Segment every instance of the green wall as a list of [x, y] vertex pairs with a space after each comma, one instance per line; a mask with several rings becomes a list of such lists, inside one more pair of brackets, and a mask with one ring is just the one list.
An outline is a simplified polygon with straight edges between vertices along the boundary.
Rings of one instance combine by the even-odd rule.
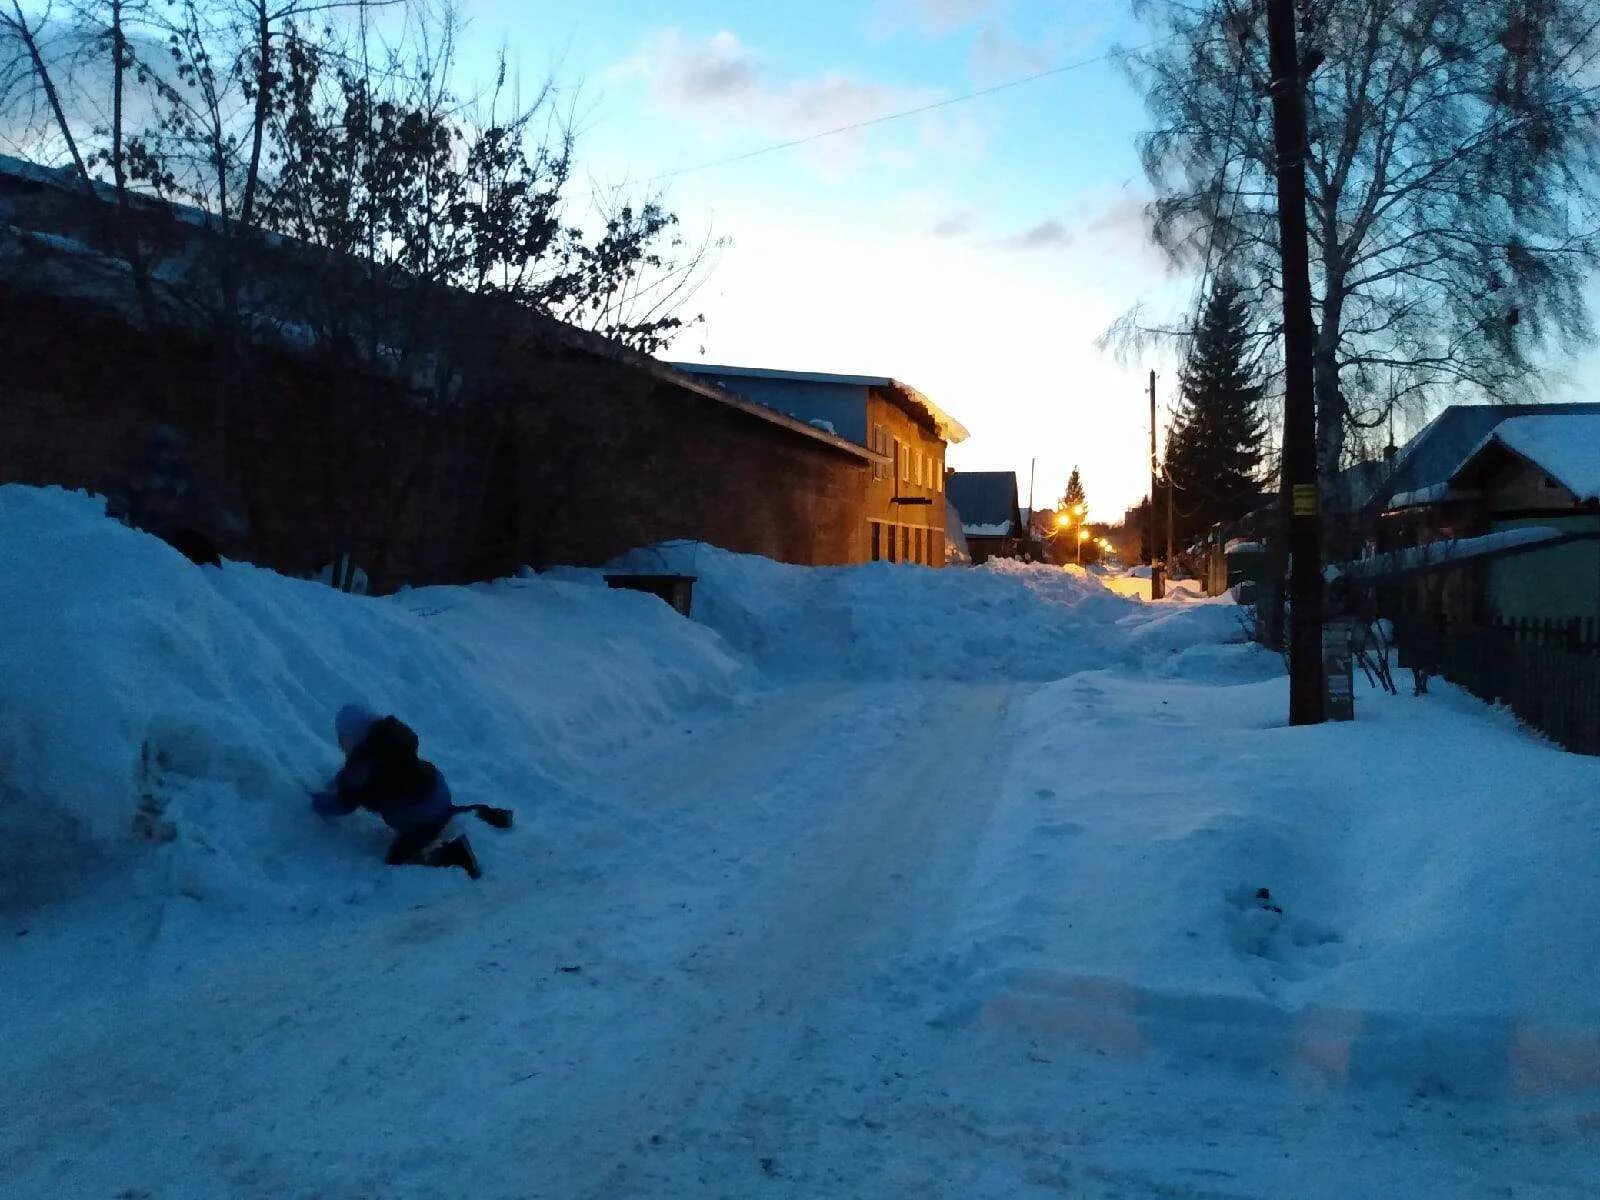
[[[1555, 618], [1600, 617], [1600, 542], [1588, 540], [1489, 561], [1485, 581], [1485, 597], [1490, 611], [1506, 618]], [[1551, 527], [1574, 533], [1600, 530], [1600, 515], [1586, 513], [1570, 516], [1530, 517], [1494, 521], [1494, 530], [1537, 526]]]

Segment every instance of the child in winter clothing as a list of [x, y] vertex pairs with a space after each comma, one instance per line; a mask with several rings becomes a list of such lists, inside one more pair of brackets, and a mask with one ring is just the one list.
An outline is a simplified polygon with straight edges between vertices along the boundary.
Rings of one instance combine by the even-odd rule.
[[491, 826], [508, 829], [513, 821], [511, 811], [482, 805], [455, 806], [444, 778], [434, 765], [418, 757], [418, 735], [393, 716], [381, 717], [357, 705], [347, 705], [336, 715], [335, 732], [347, 760], [328, 788], [311, 794], [314, 811], [326, 817], [342, 816], [363, 807], [379, 815], [396, 834], [384, 861], [391, 865], [413, 864], [463, 868], [474, 881], [482, 875], [468, 839], [460, 835], [441, 841], [455, 813], [472, 812]]

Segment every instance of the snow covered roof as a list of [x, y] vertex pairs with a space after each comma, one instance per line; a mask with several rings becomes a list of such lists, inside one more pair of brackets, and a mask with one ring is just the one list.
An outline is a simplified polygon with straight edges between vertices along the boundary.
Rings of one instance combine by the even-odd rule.
[[1372, 557], [1336, 566], [1330, 565], [1325, 573], [1329, 579], [1344, 575], [1357, 579], [1377, 579], [1455, 566], [1470, 560], [1491, 557], [1501, 557], [1551, 544], [1594, 539], [1594, 534], [1578, 533], [1547, 526], [1534, 525], [1514, 527], [1472, 537], [1438, 540], [1379, 554]]
[[1497, 445], [1526, 461], [1561, 484], [1579, 501], [1600, 500], [1600, 414], [1559, 413], [1511, 417], [1503, 421], [1469, 453], [1463, 463], [1451, 476], [1452, 483], [1466, 473], [1489, 447]]
[[913, 387], [891, 377], [682, 362], [669, 364], [688, 374], [784, 381], [799, 383], [828, 384], [878, 388], [889, 393], [915, 415], [921, 415], [931, 421], [941, 439], [952, 445], [968, 439], [970, 433], [962, 424]]
[[1566, 415], [1600, 417], [1600, 403], [1575, 403], [1571, 404], [1453, 405], [1443, 410], [1402, 449], [1387, 480], [1372, 494], [1371, 505], [1383, 508], [1402, 508], [1434, 503], [1446, 497], [1451, 477], [1502, 422], [1517, 417]]
[[947, 495], [960, 515], [963, 529], [968, 536], [993, 537], [1021, 536], [1022, 529], [1015, 472], [999, 471], [995, 472], [954, 472], [947, 479]]

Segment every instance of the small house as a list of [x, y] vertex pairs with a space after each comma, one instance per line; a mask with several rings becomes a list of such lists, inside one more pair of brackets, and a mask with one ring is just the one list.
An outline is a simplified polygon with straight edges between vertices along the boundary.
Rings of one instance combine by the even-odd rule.
[[1496, 537], [1497, 543], [1530, 547], [1522, 552], [1489, 559], [1481, 582], [1483, 611], [1505, 619], [1567, 620], [1600, 618], [1600, 414], [1540, 414], [1511, 417], [1498, 424], [1466, 457], [1449, 478], [1449, 497], [1474, 513], [1473, 528], [1488, 536], [1522, 531], [1518, 538]]
[[1389, 477], [1376, 489], [1368, 506], [1377, 522], [1378, 555], [1356, 573], [1395, 579], [1432, 577], [1438, 605], [1450, 621], [1566, 620], [1600, 618], [1600, 404], [1503, 405], [1457, 405], [1443, 411], [1399, 453]]
[[961, 527], [975, 565], [992, 557], [1018, 558], [1026, 544], [1016, 474], [1008, 471], [953, 472], [947, 477], [950, 499], [961, 518]]

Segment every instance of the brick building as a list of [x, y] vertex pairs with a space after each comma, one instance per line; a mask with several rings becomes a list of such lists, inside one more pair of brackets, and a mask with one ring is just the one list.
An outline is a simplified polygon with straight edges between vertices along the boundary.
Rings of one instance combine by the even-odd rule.
[[[869, 556], [868, 508], [882, 487], [883, 460], [860, 443], [722, 389], [604, 339], [535, 313], [484, 313], [482, 339], [497, 338], [491, 394], [469, 405], [424, 401], [407, 379], [383, 368], [335, 369], [282, 310], [253, 325], [244, 346], [223, 345], [183, 301], [184, 280], [162, 279], [161, 303], [153, 310], [105, 239], [104, 205], [32, 165], [0, 158], [0, 319], [7, 331], [0, 381], [0, 482], [56, 483], [111, 495], [126, 489], [141, 470], [154, 429], [177, 435], [205, 511], [205, 531], [227, 555], [306, 575], [346, 556], [364, 570], [375, 588], [500, 576], [524, 564], [598, 564], [637, 546], [684, 537], [799, 564], [848, 564]], [[187, 240], [207, 236], [151, 204], [149, 216]], [[445, 294], [440, 306], [479, 306], [477, 299]], [[469, 359], [477, 347], [446, 348]]]
[[850, 441], [873, 453], [872, 468], [858, 529], [862, 539], [862, 559], [942, 566], [946, 560], [945, 454], [948, 446], [966, 439], [968, 431], [916, 389], [892, 378], [688, 363], [676, 363], [677, 369], [711, 383], [726, 394], [741, 396]]

